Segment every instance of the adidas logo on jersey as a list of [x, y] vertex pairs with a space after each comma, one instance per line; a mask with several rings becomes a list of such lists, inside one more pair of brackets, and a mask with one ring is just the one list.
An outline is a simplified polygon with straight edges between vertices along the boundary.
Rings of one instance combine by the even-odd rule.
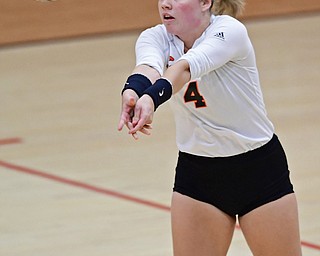
[[219, 39], [224, 40], [225, 40], [224, 32], [219, 32], [220, 33], [216, 33], [214, 36]]

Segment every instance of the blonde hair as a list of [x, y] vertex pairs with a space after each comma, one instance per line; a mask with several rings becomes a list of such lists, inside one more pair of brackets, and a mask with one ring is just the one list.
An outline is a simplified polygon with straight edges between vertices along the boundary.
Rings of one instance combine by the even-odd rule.
[[237, 17], [240, 13], [241, 14], [244, 8], [245, 2], [245, 0], [212, 0], [213, 2], [213, 13], [216, 15], [229, 15], [233, 17]]

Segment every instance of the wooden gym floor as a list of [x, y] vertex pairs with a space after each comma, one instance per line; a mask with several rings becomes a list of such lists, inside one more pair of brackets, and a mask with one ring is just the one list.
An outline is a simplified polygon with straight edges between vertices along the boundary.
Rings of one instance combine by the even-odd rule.
[[[120, 133], [116, 130], [120, 108], [120, 93], [123, 83], [134, 65], [134, 44], [138, 33], [128, 33], [91, 38], [0, 48], [0, 206], [0, 255], [11, 256], [75, 255], [80, 256], [167, 256], [172, 255], [170, 227], [170, 199], [177, 154], [174, 125], [169, 105], [165, 105], [158, 110], [155, 116], [153, 134], [135, 141], [124, 132]], [[245, 23], [255, 46], [263, 90], [269, 115], [287, 152], [291, 173], [298, 199], [300, 212], [301, 236], [304, 256], [320, 256], [320, 157], [319, 152], [320, 132], [320, 91], [319, 87], [320, 73], [320, 15], [309, 15], [261, 20], [250, 20]], [[240, 230], [237, 228], [228, 256], [251, 255]]]

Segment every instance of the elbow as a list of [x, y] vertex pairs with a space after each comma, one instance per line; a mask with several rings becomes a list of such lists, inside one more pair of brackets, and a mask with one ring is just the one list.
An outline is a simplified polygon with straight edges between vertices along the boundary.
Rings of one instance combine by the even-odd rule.
[[181, 72], [182, 70], [181, 74], [183, 82], [186, 83], [190, 81], [191, 79], [191, 74], [189, 62], [186, 60], [180, 60], [177, 64], [181, 65], [180, 68]]

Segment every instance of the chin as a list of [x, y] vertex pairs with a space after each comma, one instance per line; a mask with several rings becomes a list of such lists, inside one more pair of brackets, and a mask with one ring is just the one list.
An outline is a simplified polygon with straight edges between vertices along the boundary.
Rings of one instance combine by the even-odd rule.
[[175, 28], [169, 25], [166, 25], [165, 23], [165, 25], [167, 32], [171, 33], [172, 34], [176, 34], [177, 30], [176, 32], [176, 29], [173, 29]]

